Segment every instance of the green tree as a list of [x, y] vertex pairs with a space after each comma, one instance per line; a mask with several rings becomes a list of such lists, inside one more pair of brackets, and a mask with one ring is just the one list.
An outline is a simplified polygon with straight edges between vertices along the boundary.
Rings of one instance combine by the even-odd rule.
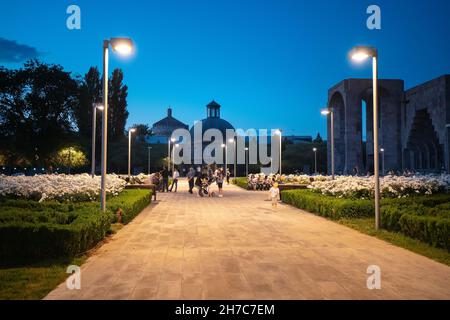
[[323, 140], [319, 132], [316, 137], [313, 141], [313, 143], [320, 144], [324, 143], [323, 142]]
[[127, 103], [128, 87], [123, 84], [123, 72], [119, 69], [115, 69], [112, 74], [111, 79], [109, 83], [109, 91], [108, 118], [109, 116], [108, 122], [110, 139], [113, 141], [117, 141], [125, 136], [125, 127], [129, 114], [127, 110]]
[[136, 124], [132, 126], [132, 127], [136, 129], [135, 137], [141, 142], [145, 142], [145, 140], [147, 136], [151, 131], [148, 125], [144, 124]]
[[85, 153], [76, 147], [68, 147], [60, 150], [52, 157], [51, 164], [57, 167], [63, 167], [68, 168], [70, 173], [72, 168], [79, 168], [85, 166], [87, 163], [87, 159]]
[[[79, 102], [75, 110], [74, 114], [77, 127], [81, 136], [86, 138], [90, 138], [92, 134], [92, 119], [93, 105], [102, 102], [102, 80], [97, 67], [91, 67], [84, 77], [79, 89]], [[101, 117], [97, 117], [97, 128], [101, 122]]]
[[78, 101], [78, 82], [71, 77], [70, 72], [65, 72], [61, 66], [43, 63], [37, 60], [32, 60], [24, 64], [23, 68], [15, 70], [0, 69], [0, 138], [1, 142], [0, 150], [7, 151], [12, 159], [26, 159], [37, 165], [45, 165], [47, 157], [53, 152], [61, 148], [73, 135], [74, 130], [73, 121], [73, 112]]

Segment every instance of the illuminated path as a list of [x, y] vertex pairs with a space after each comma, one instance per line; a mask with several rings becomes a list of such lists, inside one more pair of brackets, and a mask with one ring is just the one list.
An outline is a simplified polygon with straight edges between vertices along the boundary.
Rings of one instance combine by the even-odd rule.
[[[282, 204], [276, 213], [271, 210], [271, 203], [266, 201], [267, 193], [245, 191], [234, 186], [225, 186], [226, 197], [222, 198], [199, 198], [186, 193], [187, 185], [183, 180], [178, 193], [158, 194], [159, 201], [151, 205], [132, 222], [121, 230], [91, 256], [82, 267], [81, 290], [70, 291], [62, 284], [48, 295], [48, 299], [298, 299], [450, 299], [450, 268], [426, 258], [327, 220]], [[381, 269], [381, 290], [367, 290], [367, 272], [368, 265], [378, 265]]]

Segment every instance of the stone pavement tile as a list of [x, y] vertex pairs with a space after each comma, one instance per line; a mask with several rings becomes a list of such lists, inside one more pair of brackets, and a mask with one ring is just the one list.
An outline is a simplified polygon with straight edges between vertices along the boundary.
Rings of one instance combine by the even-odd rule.
[[[63, 283], [48, 295], [48, 299], [278, 299], [450, 299], [450, 268], [444, 265], [320, 217], [286, 205], [280, 205], [277, 211], [272, 210], [266, 193], [245, 191], [234, 186], [225, 185], [225, 198], [200, 198], [187, 194], [187, 182], [181, 179], [178, 193], [158, 194], [158, 201], [153, 203], [132, 221], [98, 248], [82, 267], [82, 290], [68, 291]], [[382, 272], [382, 290], [368, 290], [366, 285], [368, 265], [379, 265]]]
[[352, 299], [356, 299], [356, 294], [355, 297], [346, 290], [340, 285], [336, 282], [332, 281], [318, 281], [316, 283], [321, 294], [323, 298], [323, 299], [330, 300]]
[[157, 292], [157, 287], [145, 287], [139, 286], [134, 289], [129, 298], [131, 300], [151, 300], [156, 298]]
[[156, 296], [156, 299], [161, 300], [169, 300], [180, 299], [181, 297], [181, 280], [177, 281], [160, 281], [159, 284]]

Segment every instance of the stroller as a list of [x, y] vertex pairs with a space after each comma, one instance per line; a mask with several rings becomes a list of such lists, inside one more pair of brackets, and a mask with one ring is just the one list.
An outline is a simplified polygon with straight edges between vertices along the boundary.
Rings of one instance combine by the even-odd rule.
[[201, 197], [206, 196], [213, 197], [215, 196], [215, 192], [211, 190], [211, 186], [215, 180], [213, 177], [208, 177], [210, 178], [203, 178], [201, 179], [201, 183], [199, 193]]

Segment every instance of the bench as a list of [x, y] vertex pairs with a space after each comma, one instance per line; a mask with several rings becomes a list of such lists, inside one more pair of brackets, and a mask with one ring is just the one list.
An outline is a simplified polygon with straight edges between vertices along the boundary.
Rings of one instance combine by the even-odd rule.
[[153, 201], [156, 201], [157, 187], [156, 185], [152, 184], [131, 184], [125, 186], [125, 189], [148, 189], [152, 191]]

